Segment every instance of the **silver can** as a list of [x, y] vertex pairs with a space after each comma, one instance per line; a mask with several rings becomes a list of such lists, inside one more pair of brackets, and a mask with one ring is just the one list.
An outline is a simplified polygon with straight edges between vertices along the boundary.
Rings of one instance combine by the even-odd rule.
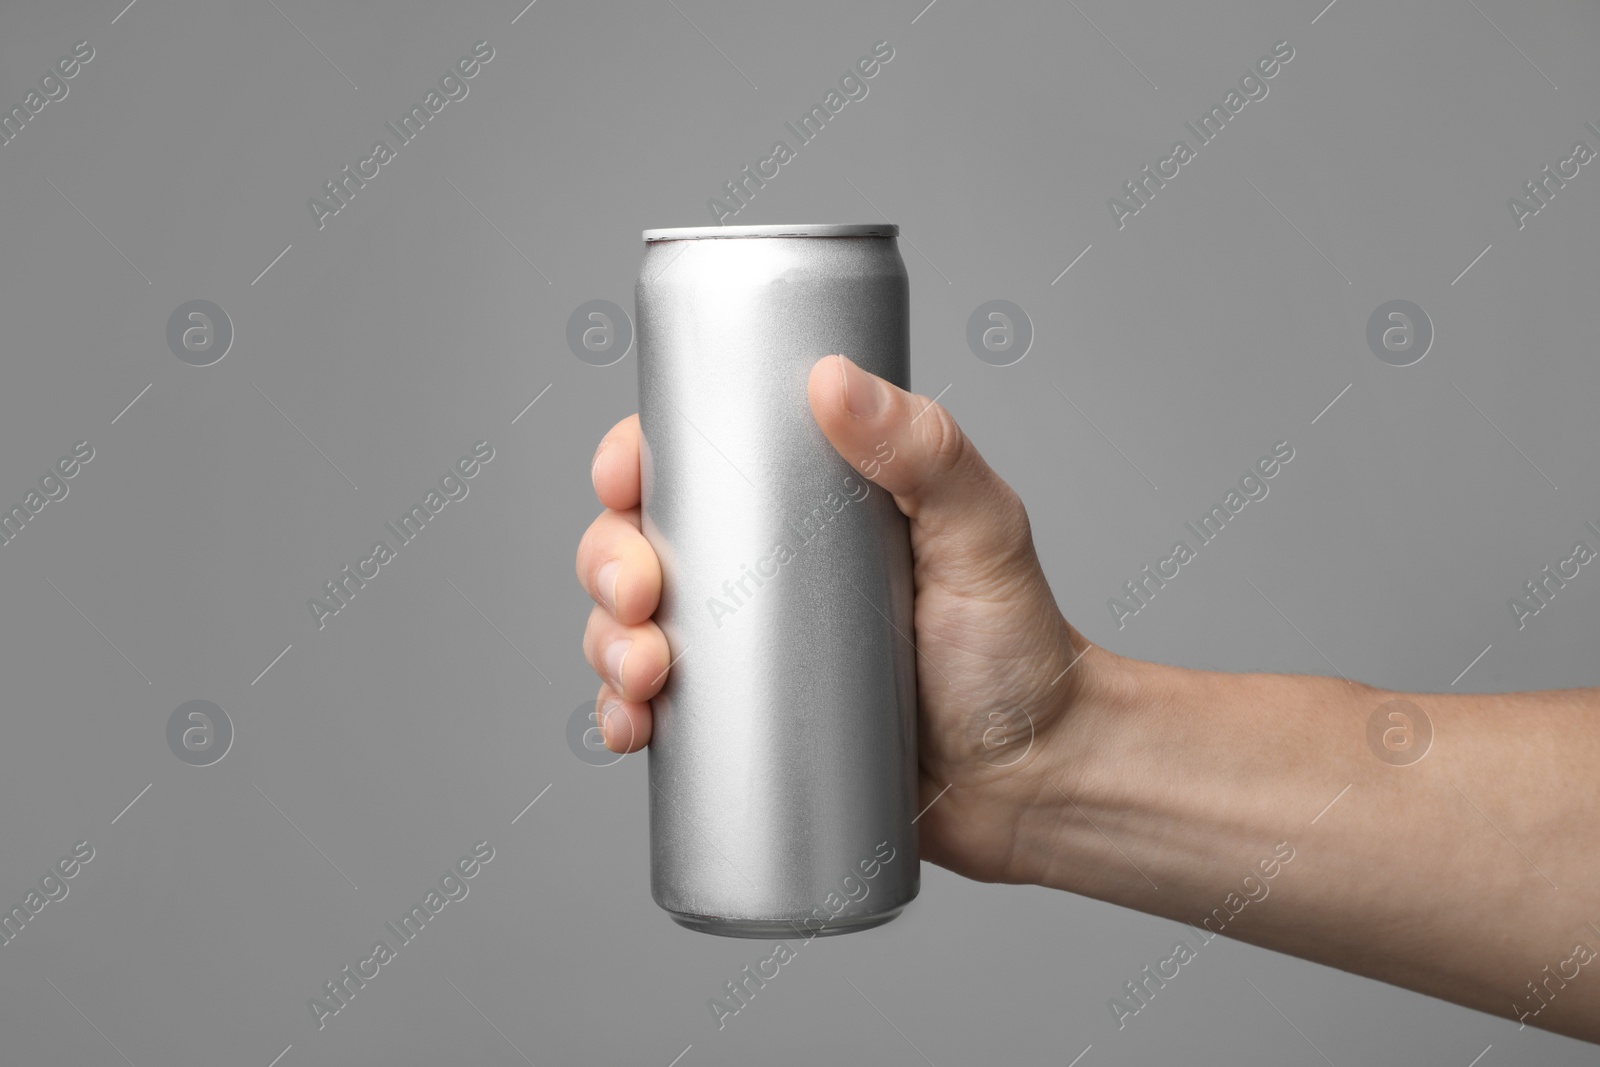
[[[921, 884], [915, 826], [918, 784], [914, 594], [908, 524], [891, 497], [838, 455], [813, 421], [807, 398], [807, 377], [818, 357], [839, 353], [901, 387], [909, 387], [909, 282], [893, 225], [773, 225], [649, 230], [636, 292], [642, 449], [642, 527], [663, 565], [663, 594], [656, 617], [668, 640], [673, 665], [654, 710], [649, 759], [652, 890], [656, 902], [689, 929], [726, 936], [772, 938], [849, 933], [889, 922], [915, 897]], [[865, 467], [894, 460], [886, 442], [872, 456], [854, 457]]]

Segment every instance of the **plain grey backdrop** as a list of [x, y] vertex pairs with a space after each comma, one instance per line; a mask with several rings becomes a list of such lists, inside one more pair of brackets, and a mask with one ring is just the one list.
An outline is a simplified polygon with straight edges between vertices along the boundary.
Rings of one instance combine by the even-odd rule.
[[[1572, 0], [1005, 3], [472, 0], [442, 4], [268, 0], [36, 0], [0, 8], [0, 235], [0, 505], [22, 507], [0, 549], [5, 731], [0, 750], [0, 906], [25, 910], [0, 952], [0, 1064], [899, 1063], [1592, 1064], [1590, 1046], [1285, 957], [1219, 939], [1120, 1031], [1107, 1001], [1169, 949], [1180, 925], [1040, 888], [983, 886], [926, 866], [920, 900], [882, 930], [811, 944], [720, 1031], [706, 1002], [771, 947], [681, 930], [649, 899], [644, 755], [596, 766], [569, 743], [569, 719], [597, 688], [578, 646], [589, 602], [572, 575], [575, 543], [596, 510], [587, 472], [599, 436], [636, 406], [635, 352], [584, 360], [567, 344], [568, 317], [594, 299], [630, 310], [644, 227], [712, 223], [707, 201], [784, 139], [796, 153], [730, 222], [898, 222], [912, 285], [914, 387], [946, 404], [1025, 502], [1062, 610], [1092, 639], [1120, 653], [1186, 665], [1331, 673], [1423, 692], [1593, 684], [1600, 581], [1586, 571], [1521, 627], [1507, 602], [1600, 520], [1596, 419], [1600, 177], [1592, 163], [1537, 200], [1526, 186], [1600, 136], [1600, 9]], [[1296, 458], [1191, 566], [1120, 629], [1106, 603], [1279, 440]], [[333, 1016], [308, 1006], [479, 843], [494, 856]], [[1294, 57], [1132, 216], [1108, 204], [1179, 139], [1284, 40]], [[991, 299], [1020, 307], [1034, 335], [1024, 359], [998, 367], [968, 346], [968, 318]], [[386, 532], [481, 441], [494, 454], [409, 544]], [[1368, 344], [1368, 318], [1393, 299], [1421, 308], [1433, 336], [1421, 361], [1398, 333], [1402, 359]], [[788, 131], [881, 41], [894, 53], [808, 144]], [[307, 606], [383, 538], [398, 551], [334, 616]], [[479, 45], [480, 60], [408, 144], [388, 130]], [[325, 187], [382, 139], [395, 151], [338, 211]], [[1308, 847], [1284, 877], [1334, 877]], [[1506, 935], [1545, 901], [1530, 896], [1502, 916]], [[1395, 810], [1387, 833], [1433, 834]], [[81, 841], [94, 858], [50, 875]]]

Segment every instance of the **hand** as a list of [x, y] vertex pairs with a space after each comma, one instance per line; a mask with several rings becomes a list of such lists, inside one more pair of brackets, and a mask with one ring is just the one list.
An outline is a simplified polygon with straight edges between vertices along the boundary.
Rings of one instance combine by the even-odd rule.
[[[978, 880], [1033, 882], [1049, 857], [1017, 854], [1017, 820], [1031, 810], [1056, 811], [1059, 799], [1052, 789], [1058, 767], [1050, 742], [1088, 672], [1110, 656], [1082, 639], [1061, 617], [1037, 559], [1025, 510], [1016, 493], [988, 466], [945, 409], [869, 374], [842, 356], [827, 356], [812, 367], [807, 394], [816, 422], [841, 456], [889, 493], [909, 520], [914, 561], [921, 779], [922, 857]], [[640, 529], [639, 421], [636, 414], [619, 423], [601, 440], [591, 476], [604, 511], [584, 534], [577, 555], [578, 580], [596, 601], [582, 642], [586, 658], [602, 679], [596, 713], [607, 748], [624, 753], [644, 748], [651, 736], [650, 698], [663, 686], [671, 657], [664, 634], [651, 619], [660, 598], [662, 575], [658, 559]]]
[[[910, 522], [915, 579], [922, 857], [973, 879], [1038, 884], [1092, 896], [1494, 1013], [1600, 1042], [1600, 983], [1566, 977], [1542, 996], [1528, 979], [1600, 960], [1600, 852], [1592, 847], [1599, 800], [1592, 772], [1600, 753], [1600, 688], [1504, 694], [1401, 694], [1340, 679], [1276, 674], [1229, 674], [1133, 661], [1093, 646], [1062, 619], [1042, 573], [1019, 497], [989, 468], [944, 409], [829, 355], [812, 367], [807, 393], [816, 422], [840, 455], [890, 494]], [[578, 546], [577, 574], [597, 602], [584, 637], [584, 653], [603, 679], [596, 711], [608, 748], [635, 752], [650, 741], [651, 706], [670, 662], [666, 639], [651, 619], [661, 593], [661, 566], [639, 528], [639, 421], [632, 416], [608, 433], [595, 459], [592, 480], [605, 510]], [[1373, 714], [1402, 696], [1449, 731], [1428, 760], [1402, 768], [1376, 757], [1366, 734]]]

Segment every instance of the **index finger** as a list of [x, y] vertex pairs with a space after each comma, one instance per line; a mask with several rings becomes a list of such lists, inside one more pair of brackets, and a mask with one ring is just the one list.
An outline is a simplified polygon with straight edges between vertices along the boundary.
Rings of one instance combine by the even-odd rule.
[[623, 511], [639, 506], [641, 501], [640, 478], [640, 445], [641, 433], [638, 413], [618, 422], [603, 438], [597, 449], [592, 465], [591, 477], [599, 501], [607, 508]]

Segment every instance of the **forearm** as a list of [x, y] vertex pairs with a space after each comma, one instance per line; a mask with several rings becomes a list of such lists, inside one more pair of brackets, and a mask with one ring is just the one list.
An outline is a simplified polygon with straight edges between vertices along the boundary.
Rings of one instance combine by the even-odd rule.
[[[1502, 1015], [1526, 1012], [1528, 1024], [1600, 1041], [1600, 964], [1574, 949], [1600, 950], [1600, 805], [1593, 774], [1600, 765], [1600, 692], [1585, 690], [1487, 696], [1398, 694], [1329, 678], [1194, 671], [1129, 661], [1093, 648], [1085, 658], [1086, 682], [1050, 744], [1051, 781], [1018, 823], [1025, 854], [1035, 857], [1035, 881], [1128, 906]], [[1368, 742], [1368, 721], [1379, 706], [1404, 696], [1429, 717], [1435, 737], [1424, 759], [1401, 766], [1381, 759]]]

